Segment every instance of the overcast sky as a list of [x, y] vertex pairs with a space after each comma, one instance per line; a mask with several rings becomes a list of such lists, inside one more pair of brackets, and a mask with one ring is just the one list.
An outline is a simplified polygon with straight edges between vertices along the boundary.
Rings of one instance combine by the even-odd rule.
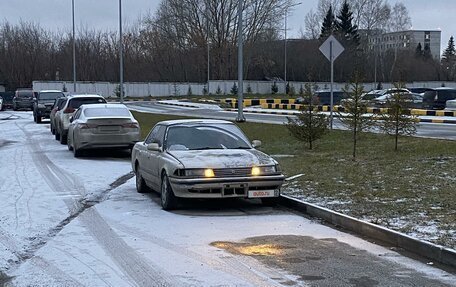
[[[28, 21], [35, 21], [45, 28], [71, 30], [71, 0], [0, 0], [0, 19], [15, 23], [22, 19]], [[454, 20], [456, 8], [456, 0], [402, 0], [409, 10], [414, 29], [442, 29], [442, 48], [446, 48], [450, 35], [456, 35], [456, 21]], [[112, 30], [118, 28], [118, 0], [76, 0], [76, 25], [81, 26]], [[133, 23], [142, 15], [155, 11], [160, 0], [122, 0], [124, 22]], [[303, 3], [296, 7], [289, 18], [290, 37], [299, 36], [299, 31], [303, 24], [305, 14], [311, 9], [316, 9], [318, 0], [295, 0]], [[398, 0], [389, 0], [392, 5]]]

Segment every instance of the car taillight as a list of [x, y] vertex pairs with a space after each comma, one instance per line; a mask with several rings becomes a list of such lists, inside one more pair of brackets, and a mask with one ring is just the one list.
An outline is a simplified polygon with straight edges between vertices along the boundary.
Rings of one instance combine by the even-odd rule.
[[136, 123], [125, 123], [127, 124], [123, 124], [122, 127], [127, 128], [139, 128], [139, 125]]
[[96, 128], [99, 126], [95, 124], [87, 124], [81, 123], [77, 125], [79, 126], [78, 127], [81, 129], [87, 129]]
[[62, 112], [66, 114], [68, 113], [72, 113], [76, 110], [75, 109], [71, 107], [68, 107]]

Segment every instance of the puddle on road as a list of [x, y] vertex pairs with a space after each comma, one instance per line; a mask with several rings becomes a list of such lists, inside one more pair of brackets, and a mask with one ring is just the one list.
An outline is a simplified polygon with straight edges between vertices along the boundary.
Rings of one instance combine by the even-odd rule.
[[[421, 274], [363, 250], [354, 248], [333, 238], [317, 239], [309, 236], [281, 235], [277, 236], [264, 236], [248, 238], [240, 242], [217, 241], [210, 244], [215, 247], [233, 254], [253, 257], [265, 265], [283, 270], [288, 273], [296, 276], [297, 280], [315, 286], [389, 286], [393, 285], [408, 286], [412, 283], [418, 286], [446, 286], [441, 283], [427, 278]], [[403, 276], [405, 271], [409, 276]]]

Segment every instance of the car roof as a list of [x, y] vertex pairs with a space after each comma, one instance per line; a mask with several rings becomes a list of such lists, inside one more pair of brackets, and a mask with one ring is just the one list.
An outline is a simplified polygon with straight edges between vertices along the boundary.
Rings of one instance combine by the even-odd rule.
[[188, 124], [192, 125], [193, 124], [233, 124], [232, 122], [224, 120], [220, 120], [202, 119], [186, 119], [184, 120], [174, 120], [162, 121], [158, 123], [157, 124], [168, 126], [173, 125]]
[[62, 91], [58, 90], [43, 90], [39, 91], [39, 93], [63, 93]]
[[95, 97], [103, 98], [102, 96], [95, 94], [72, 94], [74, 95], [69, 95], [68, 98], [80, 98]]
[[85, 104], [81, 105], [81, 108], [89, 109], [94, 108], [127, 108], [124, 104], [110, 103], [101, 103], [99, 104]]

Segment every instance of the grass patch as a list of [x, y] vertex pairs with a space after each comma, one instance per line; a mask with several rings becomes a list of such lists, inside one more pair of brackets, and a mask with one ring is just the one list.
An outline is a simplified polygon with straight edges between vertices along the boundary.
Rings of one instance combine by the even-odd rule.
[[[375, 223], [383, 225], [399, 231], [455, 249], [456, 245], [456, 172], [456, 142], [451, 141], [406, 137], [400, 138], [399, 151], [394, 153], [394, 141], [392, 137], [376, 134], [361, 134], [357, 161], [351, 159], [351, 134], [345, 131], [333, 131], [317, 142], [315, 150], [310, 151], [305, 148], [305, 144], [298, 141], [292, 137], [284, 126], [278, 125], [247, 123], [237, 124], [251, 140], [257, 139], [263, 142], [261, 150], [276, 157], [287, 176], [303, 173], [303, 176], [287, 184], [284, 188], [285, 193], [328, 208]], [[169, 119], [179, 119], [183, 117], [133, 112], [141, 126], [144, 137], [156, 122]]]

